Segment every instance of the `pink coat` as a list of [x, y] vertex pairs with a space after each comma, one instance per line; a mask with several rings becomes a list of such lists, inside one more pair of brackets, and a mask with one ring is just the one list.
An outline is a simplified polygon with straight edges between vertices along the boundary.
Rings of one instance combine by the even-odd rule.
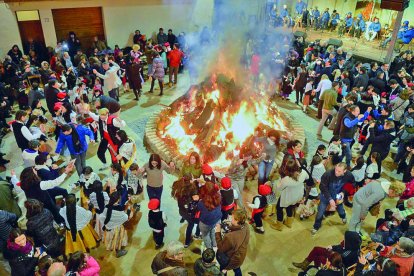
[[80, 273], [79, 272], [80, 276], [99, 276], [100, 268], [99, 264], [93, 257], [89, 256], [86, 264], [86, 268], [84, 268]]

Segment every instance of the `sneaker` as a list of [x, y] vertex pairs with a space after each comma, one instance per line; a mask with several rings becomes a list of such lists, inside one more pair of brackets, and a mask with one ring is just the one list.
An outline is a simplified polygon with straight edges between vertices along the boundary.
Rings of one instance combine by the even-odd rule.
[[199, 235], [194, 235], [193, 238], [197, 240], [202, 240], [202, 237]]
[[311, 234], [314, 235], [318, 232], [318, 229], [313, 228], [311, 231]]
[[343, 218], [342, 221], [343, 224], [347, 224], [347, 218]]
[[119, 258], [127, 254], [128, 251], [124, 249], [120, 249], [122, 250], [118, 250], [116, 253], [116, 257]]
[[111, 166], [108, 164], [104, 164], [99, 170], [99, 171], [103, 171], [109, 168]]

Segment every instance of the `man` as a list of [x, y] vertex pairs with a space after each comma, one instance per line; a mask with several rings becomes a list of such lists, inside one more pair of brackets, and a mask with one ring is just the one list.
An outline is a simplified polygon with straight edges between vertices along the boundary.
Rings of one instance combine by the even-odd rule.
[[157, 41], [159, 45], [164, 46], [165, 43], [168, 42], [168, 36], [164, 33], [163, 28], [159, 28], [159, 33], [157, 35]]
[[340, 18], [339, 13], [335, 10], [334, 10], [331, 16], [331, 21], [330, 25], [331, 23], [330, 30], [333, 31], [334, 31], [339, 22]]
[[98, 36], [94, 36], [93, 42], [92, 45], [92, 49], [93, 49], [97, 48], [99, 51], [103, 51], [103, 50], [107, 49], [106, 43], [104, 41], [100, 40], [99, 40]]
[[298, 0], [295, 7], [295, 10], [298, 15], [302, 15], [303, 13], [306, 9], [307, 5], [302, 0]]
[[349, 230], [357, 232], [362, 228], [362, 224], [366, 217], [368, 213], [370, 208], [375, 205], [381, 201], [386, 197], [395, 198], [400, 196], [404, 192], [405, 188], [405, 184], [401, 182], [396, 181], [392, 183], [384, 179], [379, 179], [371, 182], [364, 186], [356, 192], [353, 198], [352, 216], [349, 225]]
[[79, 176], [83, 173], [83, 170], [86, 166], [86, 154], [88, 147], [86, 136], [89, 136], [91, 143], [94, 143], [94, 135], [92, 131], [88, 128], [82, 125], [75, 126], [67, 124], [62, 126], [60, 135], [59, 136], [55, 152], [55, 153], [59, 155], [65, 145], [66, 145], [71, 155], [71, 159], [75, 159], [75, 165], [77, 172]]
[[[119, 65], [112, 60], [108, 61], [110, 62], [103, 62], [102, 67], [105, 71], [105, 75], [100, 74], [96, 69], [93, 69], [93, 73], [99, 77], [100, 78], [104, 80], [103, 92], [108, 94], [111, 97], [119, 101], [119, 87], [122, 83], [120, 79], [117, 74], [117, 72], [120, 68]], [[110, 67], [110, 64], [112, 64], [112, 67]]]
[[383, 79], [387, 84], [390, 78], [390, 74], [389, 72], [390, 64], [388, 63], [383, 63], [380, 68], [381, 69], [378, 69], [379, 72], [383, 72], [384, 74]]
[[[408, 30], [409, 26], [409, 21], [404, 21], [401, 26], [397, 34], [397, 42], [403, 38], [405, 32]], [[392, 37], [392, 35], [391, 35], [383, 41], [380, 46], [380, 47], [385, 48], [390, 41], [391, 41]]]
[[364, 121], [368, 117], [369, 113], [372, 109], [372, 107], [368, 107], [367, 111], [363, 114], [360, 114], [360, 110], [358, 106], [354, 105], [349, 108], [350, 112], [346, 115], [341, 123], [340, 134], [339, 134], [341, 141], [344, 146], [342, 158], [346, 156], [346, 163], [349, 169], [352, 158], [351, 144], [353, 143], [355, 134], [358, 129], [358, 123]]
[[376, 92], [379, 93], [384, 92], [386, 89], [386, 84], [384, 80], [384, 73], [382, 70], [378, 69], [376, 73], [376, 77], [371, 78], [368, 83], [368, 84], [373, 86], [374, 87]]
[[345, 69], [345, 59], [343, 57], [339, 56], [337, 59], [337, 61], [332, 67], [332, 72], [336, 70], [340, 70], [342, 73]]
[[313, 21], [312, 23], [314, 28], [317, 29], [319, 28], [320, 10], [319, 12], [318, 7], [315, 7], [315, 8], [312, 13]]
[[350, 35], [357, 38], [360, 38], [361, 34], [365, 32], [366, 28], [365, 22], [362, 16], [362, 14], [359, 14], [356, 19], [353, 23], [353, 26], [351, 30], [350, 31]]
[[345, 183], [354, 183], [354, 178], [352, 174], [347, 169], [347, 165], [342, 162], [336, 165], [335, 168], [324, 173], [321, 178], [320, 187], [321, 192], [320, 195], [320, 200], [312, 232], [313, 235], [317, 233], [321, 226], [323, 217], [326, 210], [329, 205], [332, 209], [336, 209], [339, 215], [342, 220], [343, 224], [347, 224], [346, 215], [343, 205], [342, 201], [344, 196], [342, 189]]
[[208, 248], [203, 251], [202, 256], [202, 257], [196, 260], [194, 264], [194, 271], [196, 276], [213, 275], [222, 275], [222, 274], [219, 268], [214, 260], [216, 255], [214, 250], [210, 248]]
[[361, 91], [365, 91], [368, 85], [369, 79], [368, 74], [367, 76], [365, 67], [361, 67], [359, 70], [359, 74], [355, 78], [353, 86], [359, 88], [360, 90]]
[[372, 41], [377, 35], [379, 31], [380, 33], [381, 27], [381, 25], [378, 18], [375, 18], [373, 22], [372, 21], [368, 28], [365, 34], [365, 37], [367, 41]]
[[169, 29], [168, 32], [167, 39], [167, 43], [168, 41], [169, 45], [175, 45], [173, 44], [177, 43], [177, 38], [173, 33], [172, 29]]
[[391, 80], [395, 79], [399, 85], [399, 86], [403, 87], [404, 85], [403, 79], [405, 78], [406, 74], [405, 75], [405, 70], [401, 70], [403, 69], [397, 71], [397, 74], [393, 74], [390, 76], [390, 80]]
[[177, 83], [178, 72], [181, 61], [184, 56], [184, 53], [179, 49], [179, 45], [177, 43], [173, 45], [173, 50], [168, 53], [169, 65], [169, 86], [171, 87], [173, 83], [172, 78], [173, 73], [174, 75], [174, 85], [178, 84]]
[[126, 126], [125, 122], [115, 115], [110, 115], [108, 109], [104, 108], [99, 110], [99, 116], [91, 112], [88, 113], [94, 120], [98, 122], [99, 126], [100, 136], [102, 139], [99, 145], [97, 153], [98, 157], [104, 165], [100, 170], [104, 170], [108, 168], [110, 164], [107, 164], [105, 154], [108, 148], [110, 152], [112, 163], [117, 163], [118, 161], [116, 157], [117, 149], [117, 143], [116, 132], [122, 127]]
[[336, 122], [332, 121], [331, 124], [332, 126], [335, 125], [335, 127], [333, 127], [333, 135], [339, 135], [340, 131], [341, 125], [343, 121], [344, 116], [348, 114], [350, 109], [349, 109], [358, 99], [356, 94], [350, 93], [346, 95], [345, 100], [345, 104], [342, 105], [338, 111], [336, 118]]
[[103, 95], [96, 99], [95, 103], [95, 107], [96, 109], [100, 109], [104, 108], [108, 109], [110, 114], [120, 114], [121, 106], [119, 103], [119, 102], [112, 98], [104, 95]]
[[44, 92], [47, 106], [49, 111], [52, 115], [52, 117], [55, 117], [54, 106], [54, 105], [57, 101], [57, 94], [61, 91], [59, 90], [60, 86], [59, 82], [55, 79], [51, 79], [46, 86]]
[[394, 162], [398, 164], [400, 161], [404, 156], [405, 151], [408, 144], [414, 137], [414, 105], [410, 104], [407, 108], [407, 110], [401, 119], [403, 127], [402, 133], [400, 137], [400, 144], [399, 142], [397, 153], [395, 157]]
[[220, 264], [220, 268], [223, 274], [226, 274], [228, 270], [233, 270], [236, 276], [242, 275], [240, 268], [244, 261], [246, 256], [250, 237], [249, 227], [246, 221], [247, 220], [247, 216], [245, 211], [241, 209], [237, 209], [233, 214], [230, 228], [230, 232], [224, 234], [223, 238], [221, 231], [221, 225], [217, 223], [216, 228], [217, 254], [222, 254], [226, 255], [229, 259], [228, 264]]
[[[388, 155], [390, 150], [390, 146], [396, 137], [395, 126], [394, 122], [390, 120], [386, 120], [383, 127], [383, 130], [378, 133], [375, 130], [375, 122], [371, 123], [369, 127], [369, 136], [368, 141], [365, 142], [361, 155], [364, 155], [367, 148], [369, 144], [372, 144], [371, 151], [369, 156], [371, 156], [373, 152], [379, 153], [381, 157], [382, 162]], [[370, 161], [370, 158], [367, 159]]]
[[350, 12], [348, 12], [345, 19], [345, 31], [348, 32], [349, 32], [353, 25], [353, 20], [352, 13]]
[[330, 19], [329, 8], [326, 8], [321, 17], [321, 21], [322, 29], [326, 29], [328, 28], [328, 24]]
[[153, 274], [158, 275], [187, 275], [188, 273], [187, 269], [184, 263], [184, 248], [183, 244], [177, 241], [170, 241], [167, 245], [165, 250], [158, 253], [154, 258], [152, 262], [151, 267]]
[[389, 95], [388, 93], [388, 98], [392, 99], [393, 98], [397, 96], [401, 93], [403, 89], [402, 88], [398, 83], [396, 79], [392, 79], [389, 81], [389, 85], [391, 89]]
[[321, 119], [322, 118], [322, 114], [323, 100], [321, 100], [321, 98], [324, 92], [327, 90], [332, 88], [332, 83], [327, 75], [322, 75], [321, 79], [317, 87], [313, 92], [316, 93], [318, 100], [318, 111], [317, 118]]
[[320, 99], [321, 100], [323, 101], [322, 113], [322, 117], [319, 124], [317, 131], [317, 136], [320, 140], [322, 138], [322, 134], [321, 133], [324, 125], [329, 116], [334, 116], [337, 112], [335, 108], [336, 108], [338, 104], [337, 101], [339, 86], [339, 82], [333, 82], [332, 87], [331, 89], [325, 90]]
[[368, 76], [371, 80], [371, 78], [375, 78], [377, 75], [378, 69], [379, 71], [379, 66], [377, 62], [371, 62], [370, 66], [370, 70], [368, 72]]

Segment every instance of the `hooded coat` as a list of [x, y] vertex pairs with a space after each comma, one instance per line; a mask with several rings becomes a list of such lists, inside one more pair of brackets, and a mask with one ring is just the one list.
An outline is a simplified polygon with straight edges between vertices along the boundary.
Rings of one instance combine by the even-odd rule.
[[341, 254], [343, 263], [345, 267], [349, 267], [352, 265], [356, 264], [358, 261], [359, 254], [362, 241], [360, 235], [356, 232], [350, 231], [346, 231], [345, 233], [344, 240], [340, 245], [332, 246], [332, 250]]

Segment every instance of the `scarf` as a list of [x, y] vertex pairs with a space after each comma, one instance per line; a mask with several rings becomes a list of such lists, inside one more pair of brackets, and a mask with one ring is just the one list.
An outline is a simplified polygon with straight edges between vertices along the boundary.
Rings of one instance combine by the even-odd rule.
[[25, 246], [23, 246], [23, 247], [9, 240], [7, 242], [7, 248], [10, 250], [17, 251], [21, 252], [21, 253], [26, 255], [30, 253], [32, 251], [33, 247], [31, 243], [27, 241]]
[[72, 141], [75, 151], [75, 153], [80, 153], [82, 149], [82, 145], [79, 138], [79, 135], [76, 129], [73, 125], [71, 125], [72, 131], [71, 136], [72, 134]]

